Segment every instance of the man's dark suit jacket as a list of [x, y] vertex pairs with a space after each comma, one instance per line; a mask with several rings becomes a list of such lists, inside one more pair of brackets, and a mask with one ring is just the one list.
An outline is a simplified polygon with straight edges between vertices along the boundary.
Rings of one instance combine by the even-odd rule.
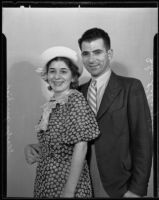
[[[98, 168], [103, 186], [110, 196], [115, 198], [122, 197], [124, 193], [128, 190], [142, 196], [146, 195], [151, 168], [152, 160], [152, 129], [150, 112], [146, 96], [141, 82], [137, 79], [119, 76], [112, 72], [108, 84], [104, 93], [100, 107], [97, 116], [97, 120], [101, 134], [94, 142]], [[79, 88], [86, 98], [90, 81]]]

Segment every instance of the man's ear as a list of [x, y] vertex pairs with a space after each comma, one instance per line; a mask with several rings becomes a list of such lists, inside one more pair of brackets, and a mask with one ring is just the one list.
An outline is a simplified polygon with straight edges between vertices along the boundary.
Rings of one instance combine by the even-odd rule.
[[75, 78], [73, 77], [71, 81], [72, 83], [75, 82]]
[[109, 49], [108, 52], [108, 56], [109, 60], [112, 60], [113, 56], [113, 49]]

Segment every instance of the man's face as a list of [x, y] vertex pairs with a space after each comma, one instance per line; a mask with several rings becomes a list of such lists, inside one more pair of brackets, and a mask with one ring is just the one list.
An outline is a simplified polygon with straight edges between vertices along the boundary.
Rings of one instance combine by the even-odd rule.
[[106, 71], [109, 69], [110, 59], [111, 50], [106, 50], [106, 48], [104, 44], [104, 42], [102, 38], [88, 42], [90, 41], [86, 41], [82, 42], [81, 49], [82, 60], [84, 65], [88, 71], [93, 77], [97, 77], [101, 75]]

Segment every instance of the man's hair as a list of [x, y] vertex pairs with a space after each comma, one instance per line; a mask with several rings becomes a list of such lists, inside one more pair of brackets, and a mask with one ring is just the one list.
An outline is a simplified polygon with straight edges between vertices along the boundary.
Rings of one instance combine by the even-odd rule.
[[108, 34], [108, 33], [101, 29], [97, 28], [94, 28], [87, 30], [78, 41], [78, 43], [81, 50], [82, 42], [87, 41], [85, 42], [90, 42], [94, 40], [102, 38], [104, 42], [105, 46], [107, 50], [111, 48], [111, 43], [110, 38]]

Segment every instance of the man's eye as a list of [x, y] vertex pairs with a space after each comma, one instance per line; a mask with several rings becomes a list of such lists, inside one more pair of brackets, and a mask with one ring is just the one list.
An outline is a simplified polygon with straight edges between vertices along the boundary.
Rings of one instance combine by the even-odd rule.
[[88, 56], [90, 54], [87, 52], [82, 52], [82, 56]]
[[96, 51], [95, 50], [94, 54], [97, 55], [101, 54], [103, 52], [100, 50]]

